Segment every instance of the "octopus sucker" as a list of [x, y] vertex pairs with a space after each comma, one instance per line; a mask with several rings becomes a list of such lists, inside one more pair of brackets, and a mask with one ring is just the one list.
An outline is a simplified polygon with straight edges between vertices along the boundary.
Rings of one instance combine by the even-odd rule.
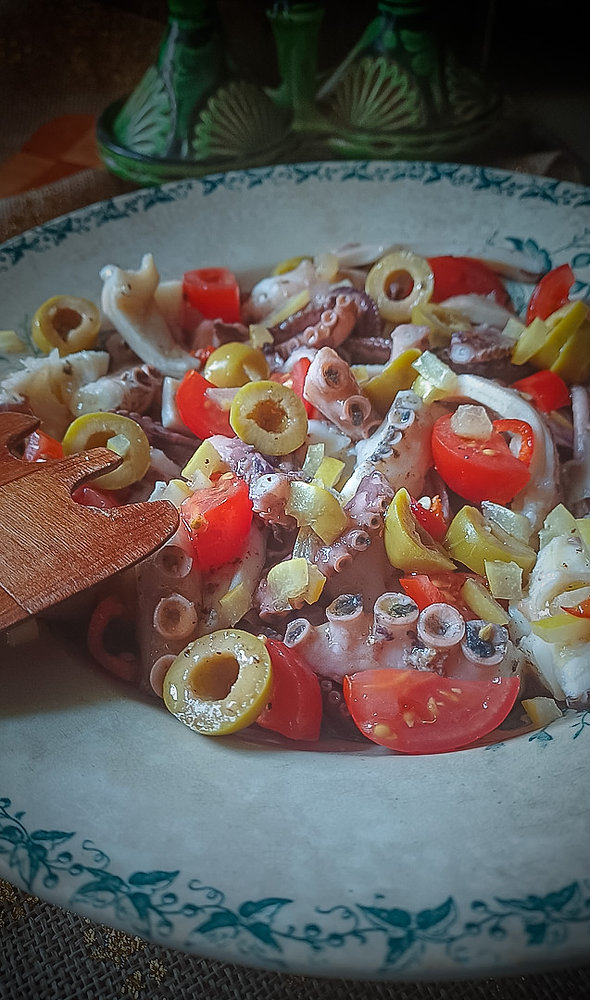
[[326, 622], [313, 627], [306, 619], [293, 619], [287, 626], [284, 640], [286, 645], [297, 650], [319, 676], [341, 683], [346, 674], [375, 668], [402, 669], [427, 669], [450, 677], [480, 679], [486, 676], [520, 676], [524, 673], [525, 657], [511, 643], [506, 629], [483, 621], [466, 622], [456, 608], [444, 603], [433, 605], [420, 612], [414, 601], [402, 592], [388, 592], [379, 596], [374, 603], [371, 615], [364, 610], [362, 594], [341, 594], [326, 609]]

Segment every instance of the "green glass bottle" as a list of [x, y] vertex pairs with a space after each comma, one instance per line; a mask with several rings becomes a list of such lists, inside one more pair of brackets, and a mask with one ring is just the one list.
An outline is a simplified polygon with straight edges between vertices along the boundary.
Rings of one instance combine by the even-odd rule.
[[316, 94], [316, 107], [325, 125], [324, 147], [328, 155], [377, 158], [415, 156], [434, 159], [456, 154], [472, 146], [490, 131], [499, 105], [498, 95], [472, 71], [461, 64], [446, 36], [443, 5], [432, 0], [379, 0], [376, 14], [345, 58], [323, 81]]
[[313, 2], [291, 2], [280, 0], [266, 11], [272, 28], [275, 43], [280, 83], [277, 89], [267, 91], [277, 106], [291, 110], [291, 128], [297, 133], [311, 126], [316, 118], [315, 102], [317, 83], [317, 59], [319, 32], [324, 13], [323, 5]]
[[290, 112], [271, 99], [258, 84], [238, 79], [227, 49], [216, 0], [168, 0], [168, 21], [155, 62], [148, 69], [134, 91], [126, 100], [108, 108], [99, 121], [97, 132], [99, 148], [106, 165], [119, 176], [140, 183], [150, 183], [186, 176], [196, 176], [213, 171], [259, 165], [288, 157]]

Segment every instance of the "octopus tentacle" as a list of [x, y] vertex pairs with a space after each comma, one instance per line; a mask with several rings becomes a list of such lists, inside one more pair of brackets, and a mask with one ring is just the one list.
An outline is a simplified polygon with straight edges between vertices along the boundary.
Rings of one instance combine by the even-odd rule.
[[136, 566], [138, 622], [137, 632], [140, 643], [141, 665], [140, 690], [153, 691], [153, 685], [150, 676], [155, 664], [163, 657], [175, 656], [198, 634], [199, 614], [202, 598], [201, 576], [194, 566], [190, 541], [185, 527], [181, 524], [174, 536], [150, 557]]
[[326, 609], [326, 622], [314, 627], [305, 619], [295, 619], [287, 625], [284, 640], [286, 645], [299, 651], [317, 675], [341, 683], [346, 674], [374, 668], [399, 669], [427, 669], [461, 679], [488, 676], [521, 676], [524, 669], [524, 659], [510, 642], [506, 629], [482, 621], [466, 623], [455, 608], [446, 604], [435, 605], [420, 612], [415, 602], [404, 593], [390, 592], [381, 595], [375, 602], [372, 616], [364, 610], [362, 594], [344, 594], [334, 600]]
[[304, 391], [304, 398], [313, 405], [354, 440], [368, 437], [381, 420], [370, 401], [363, 393], [348, 364], [330, 347], [323, 347], [318, 352], [311, 363], [305, 382]]
[[279, 324], [270, 328], [270, 332], [276, 345], [281, 344], [302, 333], [306, 327], [315, 325], [323, 312], [334, 308], [338, 296], [344, 294], [355, 302], [356, 310], [356, 320], [350, 332], [352, 336], [366, 337], [377, 336], [381, 334], [382, 321], [376, 304], [366, 291], [345, 285], [331, 289], [328, 293], [323, 292], [315, 295], [307, 305]]
[[391, 407], [381, 425], [368, 439], [358, 442], [356, 446], [357, 461], [353, 472], [341, 491], [346, 503], [354, 496], [362, 479], [374, 471], [379, 472], [394, 491], [404, 485], [412, 495], [420, 495], [426, 475], [432, 464], [429, 429], [441, 410], [435, 403], [425, 407], [420, 397], [410, 390], [402, 390], [397, 394]]
[[274, 350], [279, 357], [286, 359], [296, 350], [301, 347], [306, 347], [319, 349], [323, 346], [338, 347], [350, 334], [358, 318], [358, 307], [354, 297], [346, 293], [339, 293], [335, 298], [334, 305], [322, 311], [316, 321], [308, 325], [300, 332], [275, 346]]

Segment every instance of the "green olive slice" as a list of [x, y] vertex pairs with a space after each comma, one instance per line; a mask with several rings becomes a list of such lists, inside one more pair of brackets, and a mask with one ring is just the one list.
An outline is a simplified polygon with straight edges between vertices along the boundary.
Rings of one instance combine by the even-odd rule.
[[168, 710], [182, 723], [204, 735], [215, 736], [233, 733], [253, 723], [264, 708], [269, 698], [272, 680], [271, 660], [266, 647], [262, 640], [247, 632], [236, 629], [223, 629], [194, 640], [176, 657], [166, 674], [163, 687], [164, 702]]
[[47, 300], [37, 309], [32, 322], [32, 336], [35, 343], [43, 352], [48, 353], [57, 347], [60, 356], [90, 349], [95, 345], [100, 327], [100, 313], [96, 305], [87, 299], [70, 295], [58, 295]]
[[230, 425], [241, 440], [253, 446], [262, 453], [275, 456], [291, 453], [301, 446], [306, 438], [308, 426], [307, 415], [303, 401], [292, 389], [281, 383], [270, 380], [261, 380], [248, 383], [239, 389], [233, 399], [230, 412]]
[[139, 481], [145, 474], [150, 466], [151, 458], [149, 441], [144, 431], [136, 421], [119, 414], [107, 412], [95, 412], [80, 416], [71, 423], [63, 439], [62, 444], [65, 456], [98, 447], [109, 447], [122, 457], [122, 462], [118, 467], [94, 480], [94, 484], [107, 489], [120, 489]]
[[434, 287], [434, 276], [428, 260], [409, 251], [401, 250], [387, 254], [371, 268], [365, 282], [365, 290], [374, 299], [382, 316], [389, 321], [397, 323], [410, 321], [413, 308], [430, 300]]

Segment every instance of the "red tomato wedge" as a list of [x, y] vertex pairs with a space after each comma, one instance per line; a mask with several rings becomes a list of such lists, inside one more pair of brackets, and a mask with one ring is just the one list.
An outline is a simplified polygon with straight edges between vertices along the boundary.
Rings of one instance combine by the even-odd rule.
[[491, 732], [506, 718], [516, 701], [520, 685], [517, 677], [468, 680], [442, 677], [431, 671], [404, 670], [376, 668], [345, 676], [343, 687], [345, 700], [354, 721], [361, 732], [375, 743], [406, 754], [441, 753], [463, 748]]
[[256, 721], [258, 725], [294, 740], [315, 741], [319, 739], [322, 716], [322, 699], [319, 681], [309, 665], [292, 649], [279, 640], [265, 638], [265, 644], [271, 657], [272, 671], [272, 684], [271, 699]]
[[76, 488], [72, 494], [72, 499], [76, 502], [84, 506], [94, 507], [100, 509], [111, 509], [120, 506], [122, 501], [117, 495], [116, 492], [87, 485], [83, 485]]
[[252, 504], [245, 481], [227, 472], [212, 487], [199, 490], [185, 500], [180, 507], [181, 518], [188, 530], [198, 567], [203, 571], [214, 569], [237, 559], [244, 553], [252, 520]]
[[577, 618], [590, 618], [590, 598], [587, 598], [576, 605], [571, 607], [569, 606], [562, 606], [563, 611]]
[[556, 373], [546, 369], [534, 373], [513, 383], [512, 388], [516, 389], [531, 398], [533, 404], [540, 412], [549, 412], [563, 408], [570, 404], [570, 391], [563, 379]]
[[427, 258], [435, 277], [432, 301], [436, 303], [459, 295], [472, 294], [491, 297], [498, 303], [506, 307], [511, 304], [509, 295], [502, 281], [492, 269], [482, 261], [473, 258], [449, 255]]
[[229, 423], [229, 411], [224, 409], [213, 399], [207, 395], [207, 390], [214, 390], [216, 387], [195, 370], [190, 370], [184, 376], [176, 392], [176, 405], [181, 419], [188, 429], [202, 439], [218, 434], [235, 438], [235, 434]]
[[430, 579], [427, 575], [421, 574], [417, 574], [407, 577], [401, 577], [399, 582], [403, 590], [416, 604], [421, 611], [433, 604], [439, 603], [443, 603], [445, 599], [441, 591]]
[[187, 271], [183, 276], [183, 298], [185, 305], [197, 311], [202, 317], [210, 319], [219, 319], [226, 323], [238, 323], [241, 318], [239, 284], [234, 274], [226, 268], [220, 267], [210, 267]]
[[424, 506], [418, 501], [412, 499], [411, 504], [411, 510], [419, 524], [426, 530], [435, 541], [442, 541], [448, 529], [448, 525], [444, 519], [441, 497], [437, 496], [431, 498], [431, 506], [428, 508]]
[[527, 325], [535, 318], [546, 319], [554, 312], [569, 301], [569, 293], [576, 278], [570, 264], [563, 264], [546, 273], [540, 280], [534, 288], [527, 307], [526, 320]]
[[63, 458], [63, 448], [61, 442], [55, 439], [41, 430], [36, 430], [30, 434], [27, 440], [23, 454], [23, 459], [27, 461], [43, 461], [55, 458]]
[[[444, 481], [455, 493], [467, 500], [478, 503], [485, 499], [502, 504], [509, 503], [528, 482], [530, 477], [528, 467], [533, 445], [532, 430], [528, 424], [518, 430], [515, 426], [507, 427], [507, 423], [514, 425], [514, 421], [498, 421], [490, 437], [482, 440], [461, 437], [454, 432], [451, 425], [452, 414], [447, 414], [435, 420], [431, 440], [434, 465]], [[522, 434], [521, 452], [524, 460], [513, 455], [500, 430]]]

